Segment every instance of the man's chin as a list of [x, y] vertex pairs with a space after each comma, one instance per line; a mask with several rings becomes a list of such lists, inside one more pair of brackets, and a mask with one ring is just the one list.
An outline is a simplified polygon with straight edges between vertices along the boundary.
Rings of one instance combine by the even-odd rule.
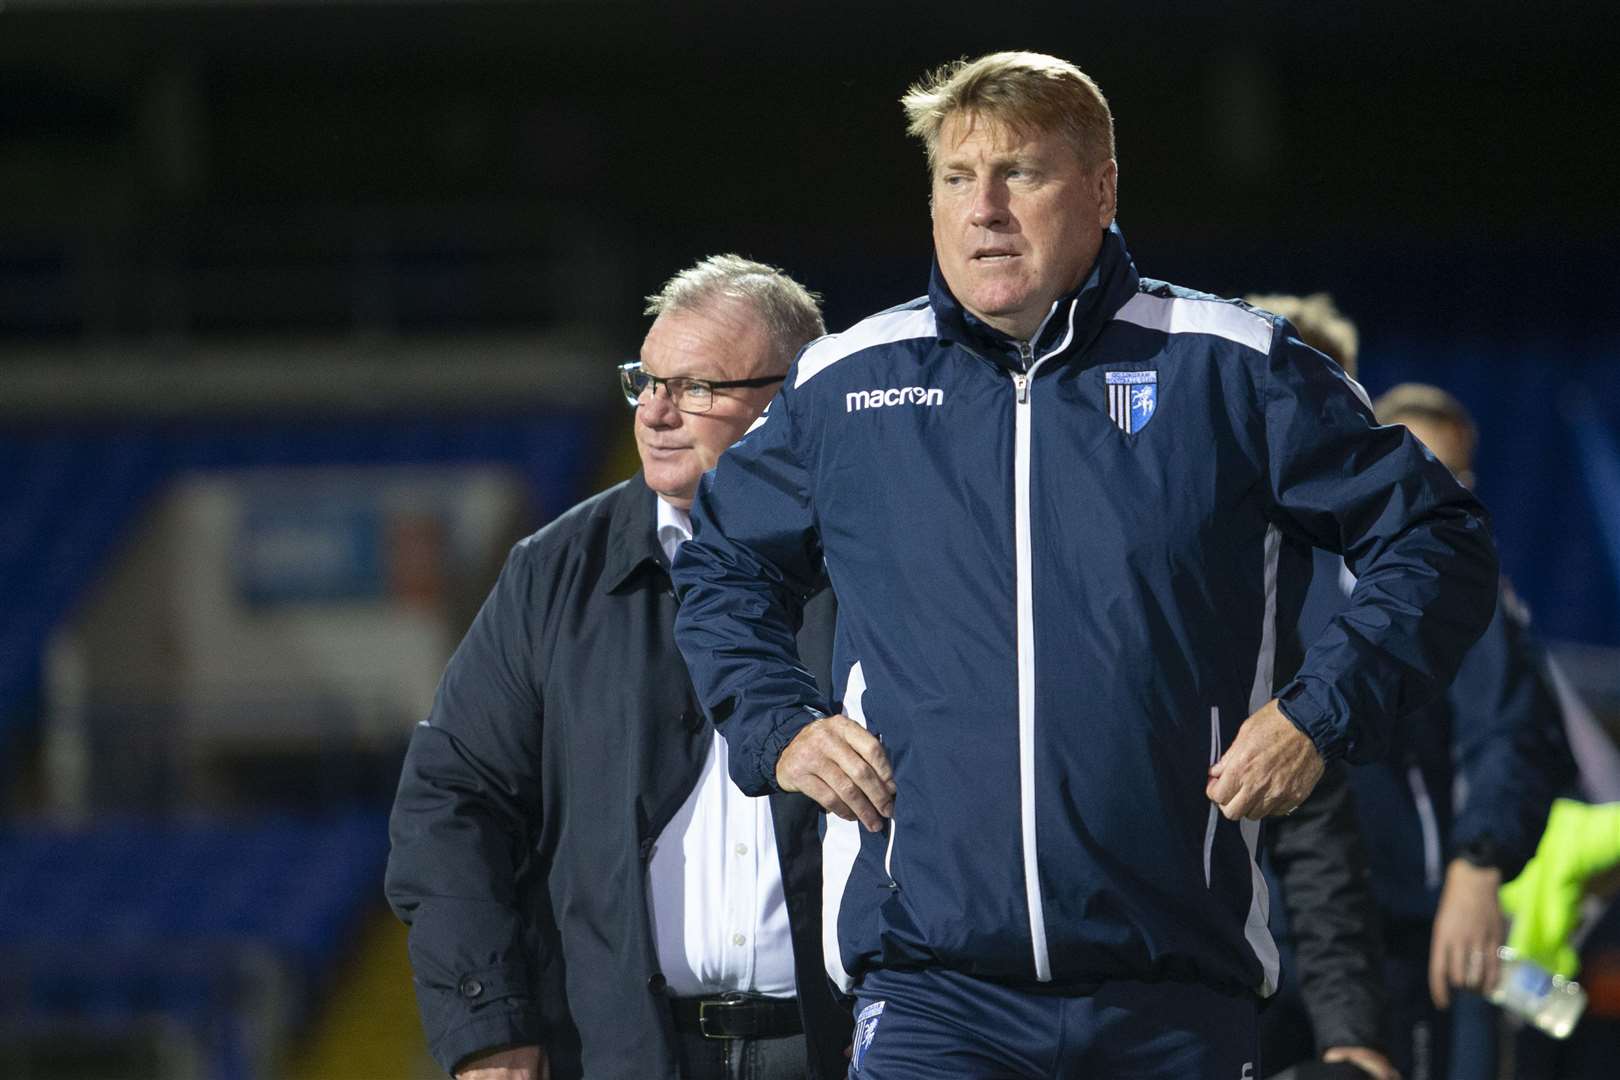
[[683, 509], [688, 509], [695, 495], [696, 483], [686, 476], [669, 476], [656, 469], [649, 470], [644, 466], [644, 478], [648, 487], [666, 501]]
[[1030, 289], [982, 289], [973, 293], [970, 300], [963, 301], [974, 313], [985, 319], [1003, 319], [1016, 318], [1033, 303]]

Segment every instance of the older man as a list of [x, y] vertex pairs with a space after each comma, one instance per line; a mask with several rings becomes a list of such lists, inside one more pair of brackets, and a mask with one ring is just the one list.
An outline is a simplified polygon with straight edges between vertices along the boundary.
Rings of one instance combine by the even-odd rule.
[[[834, 813], [825, 853], [829, 971], [858, 994], [852, 1067], [863, 1076], [1197, 1076], [1254, 1077], [1256, 997], [1273, 991], [1277, 965], [1255, 853], [1260, 818], [1298, 805], [1330, 759], [1378, 755], [1399, 718], [1438, 690], [1491, 615], [1497, 567], [1481, 506], [1400, 429], [1379, 428], [1339, 368], [1296, 340], [1284, 319], [1138, 276], [1114, 223], [1117, 183], [1111, 113], [1094, 83], [1071, 64], [1046, 55], [1013, 52], [948, 66], [905, 96], [911, 130], [929, 150], [936, 268], [928, 295], [816, 343], [803, 353], [771, 409], [699, 488], [695, 537], [677, 557], [678, 635], [699, 695], [730, 743], [732, 773], [745, 791], [803, 790]], [[1343, 552], [1363, 583], [1290, 682], [1274, 686], [1276, 632], [1296, 613], [1311, 545]], [[839, 596], [834, 710], [793, 654], [799, 600], [826, 569]]]
[[[387, 896], [407, 924], [423, 1021], [434, 1057], [463, 1080], [558, 1078], [825, 1078], [842, 1073], [850, 1019], [826, 986], [819, 953], [819, 812], [802, 796], [747, 799], [727, 778], [727, 749], [698, 711], [672, 634], [675, 606], [668, 562], [690, 531], [687, 514], [699, 477], [764, 409], [800, 346], [824, 331], [815, 298], [775, 268], [728, 255], [711, 258], [672, 278], [647, 308], [655, 317], [637, 360], [619, 369], [643, 466], [641, 473], [572, 509], [517, 546], [442, 679], [430, 717], [413, 735], [392, 818]], [[800, 648], [823, 671], [830, 646], [830, 593], [809, 604]]]

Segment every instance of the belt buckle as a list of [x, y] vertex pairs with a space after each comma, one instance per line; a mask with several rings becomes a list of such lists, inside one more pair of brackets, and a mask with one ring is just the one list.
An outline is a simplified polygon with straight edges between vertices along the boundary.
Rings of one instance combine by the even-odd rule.
[[739, 1019], [741, 1011], [734, 1008], [747, 1003], [747, 996], [737, 992], [730, 992], [715, 999], [700, 1000], [698, 1009], [699, 1031], [703, 1038], [725, 1040], [746, 1038], [750, 1035], [732, 1031], [710, 1030], [711, 1018], [718, 1026], [722, 1021], [722, 1015], [728, 1011], [735, 1011], [736, 1015], [729, 1018], [734, 1022]]

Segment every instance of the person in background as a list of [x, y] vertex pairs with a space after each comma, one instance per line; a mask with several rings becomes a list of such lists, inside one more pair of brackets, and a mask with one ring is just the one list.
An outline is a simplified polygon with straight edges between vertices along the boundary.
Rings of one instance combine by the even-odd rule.
[[[1386, 1036], [1394, 1065], [1410, 1080], [1478, 1076], [1490, 1059], [1491, 1028], [1479, 1031], [1479, 993], [1493, 984], [1505, 928], [1497, 889], [1517, 874], [1536, 847], [1554, 796], [1573, 780], [1574, 770], [1553, 688], [1522, 604], [1502, 580], [1498, 607], [1482, 638], [1468, 652], [1446, 694], [1400, 727], [1387, 760], [1351, 770], [1354, 803], [1371, 862], [1385, 944], [1385, 979], [1390, 1002]], [[1436, 387], [1403, 383], [1372, 403], [1380, 422], [1404, 426], [1465, 485], [1472, 485], [1476, 428], [1460, 402]], [[1338, 556], [1318, 550], [1311, 585], [1298, 626], [1299, 639], [1309, 642], [1350, 605], [1359, 579]], [[1473, 1033], [1466, 1039], [1452, 1039], [1452, 1018], [1442, 1015], [1463, 994]]]
[[[1348, 1062], [1378, 1080], [1392, 1080], [1398, 1075], [1387, 1055], [1384, 1028], [1383, 948], [1366, 853], [1348, 784], [1348, 768], [1342, 761], [1327, 766], [1317, 787], [1294, 813], [1268, 822], [1262, 865], [1272, 892], [1272, 932], [1278, 940], [1283, 972], [1281, 987], [1261, 1014], [1261, 1061], [1270, 1075], [1319, 1057], [1324, 1063]], [[1302, 341], [1335, 361], [1350, 379], [1357, 377], [1358, 330], [1325, 292], [1303, 296], [1276, 294], [1246, 296], [1247, 303], [1288, 320]]]
[[[648, 302], [653, 321], [637, 359], [619, 368], [642, 465], [640, 473], [577, 506], [517, 546], [442, 678], [430, 716], [413, 734], [392, 815], [386, 895], [406, 924], [424, 1028], [435, 1059], [462, 1080], [613, 1080], [826, 1080], [843, 1074], [851, 1021], [821, 971], [819, 810], [803, 795], [746, 798], [728, 778], [727, 749], [698, 708], [672, 634], [676, 606], [669, 563], [690, 532], [688, 513], [699, 478], [762, 413], [801, 346], [825, 332], [816, 299], [782, 270], [723, 254], [677, 274]], [[805, 591], [800, 653], [826, 682], [832, 618], [831, 594], [814, 583]]]
[[[1257, 1000], [1273, 992], [1278, 972], [1257, 858], [1261, 818], [1293, 810], [1314, 788], [1326, 760], [1377, 757], [1403, 709], [1439, 692], [1491, 613], [1498, 570], [1482, 507], [1402, 430], [1379, 427], [1335, 365], [1295, 339], [1284, 323], [1234, 303], [1139, 277], [1114, 220], [1118, 178], [1111, 112], [1094, 82], [1068, 61], [1037, 53], [999, 53], [946, 66], [911, 89], [903, 107], [927, 154], [936, 263], [928, 294], [808, 347], [769, 411], [704, 480], [694, 507], [695, 536], [676, 557], [677, 635], [701, 702], [729, 741], [732, 773], [748, 793], [803, 790], [829, 810], [825, 912], [828, 972], [858, 995], [851, 1073], [870, 1080], [951, 1076], [1254, 1077]], [[1296, 614], [1311, 545], [1342, 551], [1371, 582], [1289, 682], [1274, 679], [1276, 632]], [[793, 641], [805, 592], [828, 573], [839, 598], [834, 696], [807, 676]]]

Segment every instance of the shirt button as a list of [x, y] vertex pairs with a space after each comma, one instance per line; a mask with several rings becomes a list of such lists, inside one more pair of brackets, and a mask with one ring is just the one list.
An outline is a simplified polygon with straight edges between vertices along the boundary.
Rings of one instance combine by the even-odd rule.
[[483, 988], [481, 982], [475, 978], [469, 977], [463, 979], [459, 985], [460, 993], [465, 997], [471, 999], [479, 996], [483, 993]]
[[733, 934], [732, 941], [733, 945], [737, 946], [741, 946], [745, 944], [747, 939], [744, 934], [739, 933]]
[[739, 856], [743, 856], [747, 854], [749, 850], [747, 844], [739, 842], [735, 846], [735, 853]]
[[655, 994], [663, 993], [667, 985], [667, 979], [660, 973], [655, 972], [647, 980], [648, 989]]

